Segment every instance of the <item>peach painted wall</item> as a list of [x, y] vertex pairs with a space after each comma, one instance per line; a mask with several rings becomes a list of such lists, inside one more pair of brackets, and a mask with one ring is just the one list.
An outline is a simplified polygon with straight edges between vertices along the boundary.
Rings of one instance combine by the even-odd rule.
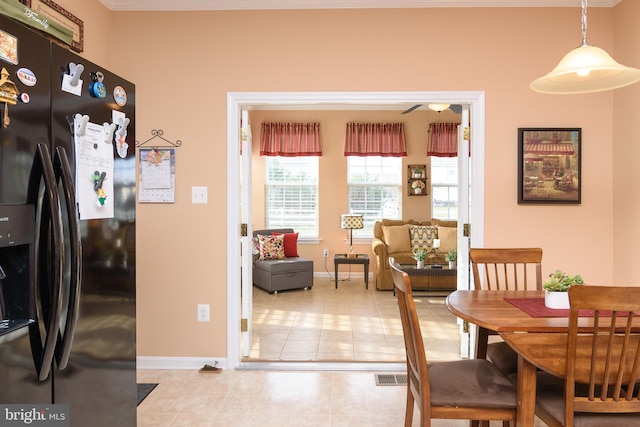
[[[252, 174], [253, 182], [252, 201], [253, 225], [254, 229], [264, 228], [265, 223], [264, 212], [264, 157], [259, 156], [260, 148], [261, 122], [320, 122], [320, 131], [323, 145], [323, 155], [320, 159], [319, 166], [320, 181], [319, 190], [319, 230], [320, 244], [307, 245], [301, 244], [299, 248], [301, 255], [314, 260], [314, 269], [317, 273], [326, 271], [322, 252], [325, 247], [329, 249], [330, 257], [326, 265], [328, 271], [333, 271], [334, 265], [332, 261], [334, 253], [344, 253], [348, 248], [348, 232], [340, 229], [339, 222], [340, 215], [348, 212], [347, 207], [348, 189], [346, 184], [347, 176], [347, 159], [344, 155], [345, 126], [347, 122], [404, 122], [407, 151], [407, 156], [402, 158], [403, 170], [403, 181], [402, 200], [403, 218], [421, 220], [431, 219], [430, 210], [431, 196], [408, 196], [406, 186], [406, 171], [409, 164], [428, 164], [426, 153], [428, 123], [437, 121], [444, 122], [460, 122], [460, 116], [448, 111], [437, 113], [423, 107], [403, 116], [400, 111], [250, 111], [250, 117], [253, 139]], [[358, 245], [354, 240], [354, 250], [360, 253], [367, 253], [373, 261], [370, 243]], [[371, 261], [371, 272], [375, 271], [375, 263]]]
[[104, 66], [114, 72], [119, 73], [117, 63], [110, 61], [114, 54], [111, 48], [112, 44], [111, 30], [113, 18], [113, 15], [103, 4], [96, 0], [89, 1], [83, 0], [59, 0], [55, 2], [69, 12], [84, 22], [84, 50], [80, 55], [85, 58], [100, 65]]
[[[620, 131], [620, 117], [627, 117], [626, 123], [637, 123], [638, 86], [611, 92], [572, 96], [542, 95], [528, 89], [529, 82], [551, 69], [566, 52], [580, 43], [580, 16], [577, 8], [535, 8], [265, 11], [185, 12], [117, 12], [110, 19], [111, 68], [137, 83], [137, 139], [146, 138], [152, 129], [162, 128], [168, 138], [184, 141], [177, 154], [176, 203], [171, 205], [138, 205], [138, 356], [226, 357], [226, 168], [226, 136], [226, 92], [275, 91], [482, 91], [486, 92], [485, 246], [543, 246], [545, 272], [558, 268], [581, 273], [591, 283], [611, 283], [614, 278], [621, 283], [640, 283], [640, 273], [621, 267], [622, 261], [614, 263], [614, 252], [624, 252], [627, 262], [638, 258], [637, 229], [629, 228], [640, 209], [629, 197], [637, 187], [625, 143], [638, 141], [637, 127]], [[517, 127], [581, 127], [583, 131], [583, 192], [581, 205], [518, 205], [516, 191]], [[634, 25], [640, 18], [637, 2], [624, 0], [614, 8], [589, 8], [589, 42], [611, 51], [620, 51], [627, 65], [640, 67]], [[190, 204], [191, 186], [209, 186], [209, 205]], [[196, 323], [196, 303], [212, 304], [212, 322]], [[63, 6], [84, 3], [59, 0]], [[326, 222], [336, 221], [334, 212]]]
[[[615, 91], [614, 98], [613, 123], [613, 185], [612, 189], [614, 218], [613, 225], [614, 247], [613, 280], [616, 284], [640, 285], [640, 272], [637, 268], [637, 261], [640, 257], [640, 199], [637, 192], [640, 187], [640, 176], [638, 172], [638, 159], [640, 159], [640, 135], [637, 127], [640, 122], [640, 84], [636, 84], [622, 90]], [[625, 65], [640, 68], [640, 49], [638, 43], [640, 39], [640, 28], [637, 24], [640, 16], [640, 2], [625, 0], [614, 9], [615, 27], [615, 59]]]

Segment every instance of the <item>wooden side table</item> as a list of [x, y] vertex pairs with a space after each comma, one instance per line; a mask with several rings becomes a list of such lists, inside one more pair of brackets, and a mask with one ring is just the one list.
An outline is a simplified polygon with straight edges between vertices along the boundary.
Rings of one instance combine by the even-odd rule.
[[364, 267], [364, 276], [366, 288], [367, 290], [368, 288], [369, 258], [367, 254], [356, 254], [356, 257], [352, 258], [347, 257], [347, 254], [334, 254], [335, 276], [335, 284], [336, 290], [338, 287], [338, 266], [341, 264], [362, 264]]

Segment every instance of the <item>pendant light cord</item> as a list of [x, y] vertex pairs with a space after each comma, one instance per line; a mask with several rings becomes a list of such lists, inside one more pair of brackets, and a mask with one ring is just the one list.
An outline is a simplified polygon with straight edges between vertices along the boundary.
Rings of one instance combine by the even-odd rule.
[[587, 30], [587, 0], [582, 0], [582, 44], [583, 46], [587, 45], [587, 40], [586, 36]]

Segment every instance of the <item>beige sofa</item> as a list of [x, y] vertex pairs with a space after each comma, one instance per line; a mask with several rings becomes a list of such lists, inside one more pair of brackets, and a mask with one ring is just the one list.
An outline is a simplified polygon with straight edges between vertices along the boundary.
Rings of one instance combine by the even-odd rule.
[[[457, 222], [434, 219], [428, 221], [398, 220], [383, 219], [374, 223], [374, 237], [372, 241], [372, 249], [376, 262], [376, 289], [381, 290], [393, 290], [393, 282], [388, 261], [389, 257], [394, 257], [396, 262], [403, 264], [413, 264], [417, 263], [412, 257], [412, 234], [409, 225], [426, 226], [434, 226], [429, 232], [429, 236], [440, 240], [441, 247], [437, 254], [431, 253], [425, 264], [445, 264], [445, 256], [449, 249], [457, 249]], [[439, 278], [437, 289], [456, 290], [456, 276]], [[412, 284], [414, 288], [427, 289], [434, 288], [429, 286], [429, 277], [412, 277]], [[432, 241], [429, 240], [427, 246], [432, 247]], [[416, 244], [415, 234], [414, 232], [414, 244]]]

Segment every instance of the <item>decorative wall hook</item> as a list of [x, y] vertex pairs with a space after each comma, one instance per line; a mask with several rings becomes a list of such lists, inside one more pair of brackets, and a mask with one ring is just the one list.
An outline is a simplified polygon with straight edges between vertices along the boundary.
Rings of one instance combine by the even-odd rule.
[[[159, 129], [158, 130], [154, 129], [151, 131], [152, 137], [148, 139], [141, 143], [137, 141], [136, 142], [136, 146], [141, 146], [155, 139], [155, 138], [159, 138], [169, 144], [168, 146], [179, 147], [183, 144], [180, 140], [175, 140], [177, 141], [173, 142], [163, 137], [163, 131]], [[167, 144], [163, 146], [167, 147]]]
[[78, 113], [74, 116], [74, 120], [75, 134], [79, 136], [84, 136], [89, 119], [90, 119], [88, 115], [82, 115]]
[[71, 78], [69, 82], [71, 86], [77, 86], [78, 83], [81, 77], [81, 75], [84, 70], [84, 66], [81, 64], [69, 63], [68, 66], [69, 70], [69, 74]]
[[110, 124], [105, 122], [104, 124], [103, 122], [103, 126], [105, 137], [105, 143], [110, 143], [113, 141], [114, 133], [116, 128], [116, 124], [112, 123]]

